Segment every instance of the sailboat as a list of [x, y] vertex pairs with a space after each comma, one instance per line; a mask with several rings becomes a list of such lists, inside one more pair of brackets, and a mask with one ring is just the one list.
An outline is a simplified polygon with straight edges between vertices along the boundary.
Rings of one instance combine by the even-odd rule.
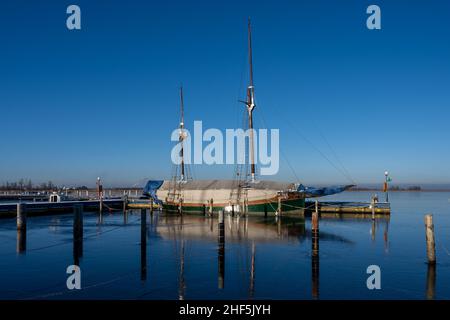
[[165, 211], [207, 213], [212, 214], [221, 210], [227, 212], [241, 214], [262, 212], [280, 214], [287, 211], [300, 210], [305, 209], [305, 198], [326, 195], [341, 192], [351, 187], [351, 185], [322, 188], [305, 187], [292, 182], [281, 182], [256, 179], [256, 168], [254, 150], [253, 123], [253, 112], [255, 108], [255, 93], [253, 79], [251, 24], [249, 19], [248, 26], [248, 43], [249, 83], [247, 89], [247, 101], [242, 101], [245, 105], [248, 115], [249, 143], [249, 156], [250, 172], [241, 175], [238, 169], [234, 179], [226, 180], [193, 180], [189, 177], [184, 159], [183, 141], [186, 137], [184, 130], [184, 105], [182, 87], [180, 92], [181, 117], [179, 127], [179, 141], [181, 145], [180, 157], [181, 162], [171, 180], [150, 180], [144, 188], [144, 195], [161, 204]]

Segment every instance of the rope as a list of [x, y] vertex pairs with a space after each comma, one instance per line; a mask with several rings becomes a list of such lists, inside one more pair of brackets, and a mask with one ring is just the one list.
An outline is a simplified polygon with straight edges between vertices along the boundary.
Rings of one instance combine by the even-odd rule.
[[103, 206], [104, 206], [108, 209], [110, 210], [108, 211], [122, 211], [122, 209], [116, 209], [111, 207], [104, 203], [103, 202]]
[[[286, 162], [291, 171], [300, 185], [301, 181], [297, 174], [295, 170], [288, 159], [288, 158], [284, 152], [284, 151], [280, 146], [280, 150], [282, 157]], [[264, 116], [263, 110], [260, 110], [261, 117], [260, 118], [262, 122], [263, 126], [263, 127], [268, 128], [268, 126]], [[256, 101], [255, 102], [256, 104]]]
[[[316, 128], [319, 132], [321, 136], [324, 140], [330, 149], [338, 163], [339, 163], [343, 170], [346, 174], [346, 178], [347, 176], [353, 184], [357, 184], [356, 183], [353, 179], [348, 171], [341, 161], [337, 154], [328, 141], [320, 129], [319, 130], [317, 125]], [[313, 123], [315, 123], [314, 120]]]
[[332, 166], [345, 177], [348, 179], [353, 183], [353, 182], [352, 178], [347, 176], [345, 172], [334, 164], [323, 152], [319, 149], [308, 139], [298, 130], [293, 126], [289, 120], [286, 120], [289, 125], [294, 128], [294, 129], [301, 138], [305, 141], [315, 150]]

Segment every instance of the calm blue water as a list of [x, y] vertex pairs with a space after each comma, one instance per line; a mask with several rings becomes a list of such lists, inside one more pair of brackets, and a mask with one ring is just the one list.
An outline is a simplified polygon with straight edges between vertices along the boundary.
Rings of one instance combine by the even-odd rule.
[[[147, 215], [146, 246], [141, 251], [141, 211], [129, 212], [126, 223], [122, 213], [104, 214], [101, 224], [96, 213], [86, 213], [84, 219], [83, 255], [80, 259], [82, 290], [68, 290], [66, 286], [66, 268], [74, 262], [73, 237], [73, 217], [69, 215], [29, 218], [25, 252], [19, 254], [15, 219], [0, 219], [0, 299], [248, 299], [311, 299], [315, 297], [322, 299], [425, 299], [432, 296], [436, 299], [450, 299], [450, 193], [438, 192], [399, 192], [390, 194], [393, 211], [390, 219], [377, 219], [374, 225], [370, 219], [340, 218], [322, 218], [320, 224], [319, 276], [314, 276], [312, 271], [310, 219], [272, 218], [226, 219], [225, 230], [226, 236], [223, 268], [219, 268], [218, 233], [217, 220], [195, 216], [174, 217], [156, 213]], [[433, 276], [427, 277], [426, 251], [423, 216], [433, 212], [436, 232], [436, 251], [438, 262], [435, 272], [435, 290], [432, 290]], [[381, 290], [368, 290], [366, 284], [366, 267], [374, 264], [381, 267]], [[369, 201], [369, 192], [347, 192], [323, 200]]]

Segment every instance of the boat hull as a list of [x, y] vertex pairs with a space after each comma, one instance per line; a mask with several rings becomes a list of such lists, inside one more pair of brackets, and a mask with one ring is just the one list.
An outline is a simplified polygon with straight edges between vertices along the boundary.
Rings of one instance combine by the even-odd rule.
[[195, 181], [174, 183], [173, 181], [164, 181], [156, 192], [157, 196], [163, 203], [163, 207], [166, 211], [181, 212], [179, 211], [197, 213], [212, 214], [221, 210], [232, 213], [270, 213], [299, 210], [304, 209], [305, 203], [304, 195], [296, 191], [295, 184], [270, 181], [261, 181], [243, 186], [236, 181], [228, 180], [197, 180]]
[[[209, 214], [213, 213], [217, 213], [221, 210], [230, 212], [229, 205], [212, 205], [212, 211], [210, 206], [204, 205], [184, 203], [183, 205], [167, 203], [163, 203], [163, 210], [171, 212], [178, 212], [181, 210], [187, 213], [205, 213]], [[256, 204], [249, 203], [247, 209], [247, 213], [262, 213], [275, 214], [278, 209], [278, 199], [273, 201], [269, 201], [262, 203], [254, 203]], [[303, 211], [305, 207], [305, 199], [298, 198], [300, 199], [293, 199], [281, 200], [281, 212]], [[237, 213], [241, 210], [236, 210]]]

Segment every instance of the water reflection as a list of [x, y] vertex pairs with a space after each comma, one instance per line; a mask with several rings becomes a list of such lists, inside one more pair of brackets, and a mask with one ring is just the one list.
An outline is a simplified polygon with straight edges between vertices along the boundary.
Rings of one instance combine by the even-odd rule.
[[74, 208], [73, 221], [73, 257], [74, 265], [79, 266], [80, 264], [80, 259], [83, 254], [83, 206], [77, 206]]
[[426, 294], [426, 298], [429, 300], [433, 300], [435, 299], [435, 295], [436, 275], [436, 264], [428, 264], [427, 277]]
[[311, 246], [312, 244], [311, 251], [311, 265], [312, 295], [313, 299], [319, 299], [319, 236], [320, 238], [319, 229], [319, 214], [317, 210], [312, 214], [311, 223]]
[[[271, 218], [255, 217], [251, 218], [245, 217], [232, 217], [228, 216], [223, 226], [223, 230], [226, 237], [226, 242], [239, 242], [251, 240], [256, 243], [260, 243], [277, 241], [304, 240], [307, 235], [305, 228], [305, 220], [302, 218], [294, 218], [290, 217], [282, 218]], [[213, 218], [194, 215], [175, 216], [163, 215], [163, 219], [155, 226], [155, 231], [158, 237], [169, 239], [201, 240], [210, 241], [217, 241], [220, 226], [217, 218]]]
[[179, 282], [179, 288], [178, 290], [179, 300], [184, 300], [186, 287], [184, 272], [185, 266], [184, 268], [185, 260], [185, 240], [181, 240], [180, 257], [180, 263]]
[[249, 294], [249, 298], [252, 299], [253, 299], [254, 295], [255, 285], [255, 268], [256, 262], [255, 264], [256, 256], [256, 247], [254, 242], [252, 242], [252, 253], [251, 260], [250, 277]]
[[225, 271], [225, 225], [224, 221], [219, 221], [218, 226], [218, 287], [219, 289], [223, 289], [224, 287]]
[[17, 229], [17, 244], [16, 249], [17, 253], [22, 254], [26, 252], [26, 241], [27, 233], [26, 229], [23, 230]]
[[385, 247], [385, 252], [388, 253], [389, 251], [389, 238], [388, 240], [389, 224], [390, 220], [388, 217], [385, 222], [385, 226], [383, 234], [383, 236]]
[[140, 259], [141, 265], [140, 269], [141, 273], [141, 281], [145, 281], [147, 277], [147, 214], [145, 209], [141, 209], [141, 237], [140, 248], [141, 252]]

